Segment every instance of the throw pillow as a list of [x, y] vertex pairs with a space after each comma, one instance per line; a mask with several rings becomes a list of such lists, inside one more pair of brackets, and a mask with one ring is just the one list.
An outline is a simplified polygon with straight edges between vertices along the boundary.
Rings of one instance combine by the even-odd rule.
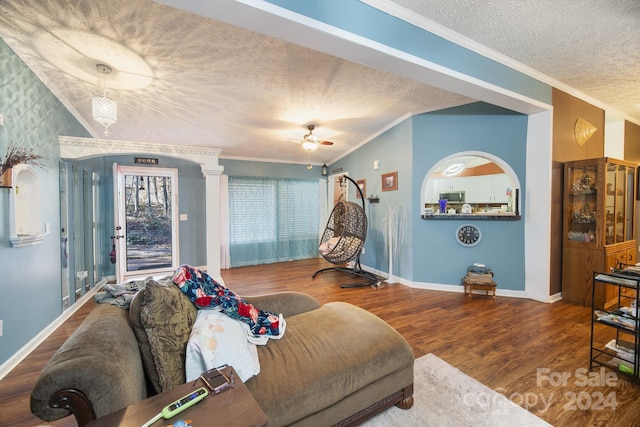
[[[140, 291], [132, 303], [132, 309], [130, 315], [139, 343], [144, 365], [152, 385], [157, 392], [162, 392], [170, 389], [185, 382], [185, 361], [186, 347], [197, 313], [197, 309], [185, 295], [167, 277], [156, 281], [149, 281], [144, 290]], [[141, 328], [145, 334], [139, 333]]]

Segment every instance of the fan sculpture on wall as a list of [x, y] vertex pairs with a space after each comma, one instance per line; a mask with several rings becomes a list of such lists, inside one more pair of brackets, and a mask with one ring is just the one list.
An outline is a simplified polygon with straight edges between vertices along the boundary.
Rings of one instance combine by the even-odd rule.
[[581, 118], [578, 118], [575, 124], [574, 130], [574, 134], [576, 141], [579, 145], [584, 145], [589, 138], [597, 131], [597, 127], [596, 127], [587, 121]]

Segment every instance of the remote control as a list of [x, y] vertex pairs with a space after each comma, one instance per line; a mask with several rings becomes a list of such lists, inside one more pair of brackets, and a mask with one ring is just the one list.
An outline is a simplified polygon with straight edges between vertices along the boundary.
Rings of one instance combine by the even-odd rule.
[[203, 399], [207, 396], [209, 392], [205, 387], [202, 387], [174, 402], [170, 404], [163, 408], [161, 414], [164, 419], [168, 419], [176, 415], [186, 409], [194, 405]]

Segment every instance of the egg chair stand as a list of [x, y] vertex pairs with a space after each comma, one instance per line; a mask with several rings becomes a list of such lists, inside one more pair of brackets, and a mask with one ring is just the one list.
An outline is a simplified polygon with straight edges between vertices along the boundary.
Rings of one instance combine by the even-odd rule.
[[341, 200], [334, 206], [320, 241], [320, 252], [323, 258], [333, 264], [346, 264], [352, 261], [352, 267], [331, 267], [322, 269], [315, 272], [311, 278], [315, 278], [318, 274], [328, 271], [338, 271], [368, 280], [363, 283], [341, 285], [341, 288], [349, 288], [379, 285], [379, 280], [377, 276], [362, 269], [360, 262], [360, 255], [365, 241], [367, 230], [367, 218], [365, 212], [364, 195], [357, 183], [344, 174], [341, 178], [347, 179], [353, 183], [359, 192], [362, 202], [362, 206], [352, 202]]

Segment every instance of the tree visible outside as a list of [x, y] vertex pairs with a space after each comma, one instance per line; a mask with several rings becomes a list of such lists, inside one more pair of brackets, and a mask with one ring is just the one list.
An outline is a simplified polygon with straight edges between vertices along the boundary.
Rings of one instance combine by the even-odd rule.
[[125, 180], [125, 190], [127, 265], [127, 271], [172, 267], [172, 233], [171, 178], [162, 176], [136, 176], [126, 175]]

